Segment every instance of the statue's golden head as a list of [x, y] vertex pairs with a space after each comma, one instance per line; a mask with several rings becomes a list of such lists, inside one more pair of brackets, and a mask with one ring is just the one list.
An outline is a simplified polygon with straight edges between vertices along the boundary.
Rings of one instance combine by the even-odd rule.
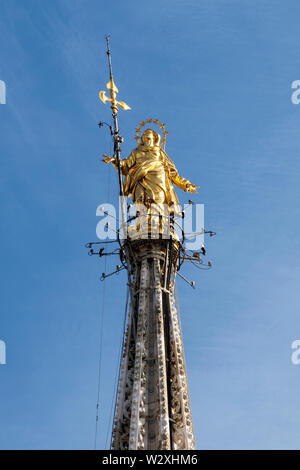
[[146, 129], [143, 133], [141, 137], [141, 144], [145, 146], [146, 147], [150, 148], [155, 146], [159, 146], [161, 137], [157, 132], [152, 129]]

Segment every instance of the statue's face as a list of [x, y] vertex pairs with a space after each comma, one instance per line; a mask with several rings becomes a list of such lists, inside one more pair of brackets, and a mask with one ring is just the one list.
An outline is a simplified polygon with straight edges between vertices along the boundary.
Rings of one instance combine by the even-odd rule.
[[154, 136], [152, 131], [147, 131], [143, 134], [142, 139], [144, 146], [149, 147], [153, 147], [154, 145]]

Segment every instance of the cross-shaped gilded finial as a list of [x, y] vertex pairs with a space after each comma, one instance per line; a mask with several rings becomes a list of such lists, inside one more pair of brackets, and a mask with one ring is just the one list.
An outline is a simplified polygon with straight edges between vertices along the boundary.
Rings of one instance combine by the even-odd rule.
[[100, 91], [99, 96], [101, 100], [105, 105], [107, 100], [111, 102], [111, 108], [113, 112], [113, 113], [117, 113], [118, 109], [118, 105], [119, 106], [124, 110], [129, 110], [131, 109], [125, 102], [121, 101], [117, 101], [116, 98], [118, 91], [118, 89], [115, 84], [113, 80], [113, 78], [111, 78], [109, 82], [108, 82], [106, 86], [110, 91], [110, 98], [106, 96], [106, 91]]

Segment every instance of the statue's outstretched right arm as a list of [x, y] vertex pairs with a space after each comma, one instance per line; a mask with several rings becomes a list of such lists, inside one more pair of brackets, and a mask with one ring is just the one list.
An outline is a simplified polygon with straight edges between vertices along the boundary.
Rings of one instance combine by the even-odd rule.
[[[127, 174], [129, 169], [134, 165], [135, 161], [135, 151], [133, 150], [127, 159], [120, 160], [120, 164], [122, 171], [123, 174]], [[102, 155], [106, 158], [101, 159], [103, 162], [108, 163], [112, 163], [114, 167], [118, 170], [118, 165], [116, 157], [110, 157], [105, 154]]]

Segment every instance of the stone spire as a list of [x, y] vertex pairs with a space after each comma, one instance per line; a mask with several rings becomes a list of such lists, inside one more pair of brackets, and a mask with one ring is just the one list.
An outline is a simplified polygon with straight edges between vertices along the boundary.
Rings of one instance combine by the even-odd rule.
[[179, 242], [171, 238], [170, 240], [158, 239], [127, 241], [123, 247], [126, 252], [130, 279], [130, 306], [119, 380], [111, 447], [116, 450], [127, 449], [132, 450], [195, 449], [195, 443], [186, 373], [183, 345], [179, 316], [176, 309], [174, 296], [176, 267], [179, 253]]
[[[194, 435], [186, 373], [181, 326], [174, 298], [175, 282], [177, 273], [192, 286], [194, 285], [178, 273], [183, 259], [202, 264], [199, 251], [187, 253], [184, 247], [184, 232], [182, 228], [180, 238], [174, 228], [174, 215], [182, 214], [174, 186], [190, 193], [197, 193], [198, 186], [181, 176], [165, 150], [167, 131], [165, 125], [157, 119], [142, 120], [136, 131], [137, 146], [126, 159], [121, 159], [121, 144], [123, 140], [119, 133], [117, 116], [119, 107], [125, 110], [131, 109], [126, 103], [117, 100], [118, 90], [113, 80], [109, 42], [107, 37], [107, 49], [110, 77], [107, 87], [110, 92], [110, 99], [103, 90], [99, 94], [101, 101], [111, 103], [113, 127], [109, 125], [114, 144], [113, 156], [103, 154], [105, 163], [112, 163], [118, 171], [121, 201], [121, 228], [116, 232], [122, 266], [117, 266], [116, 273], [121, 269], [127, 269], [130, 292], [130, 305], [126, 334], [124, 339], [111, 445], [112, 449], [146, 450], [195, 449]], [[136, 208], [136, 216], [127, 218], [129, 206], [125, 207], [124, 196], [131, 198]], [[103, 256], [104, 246], [97, 252], [91, 247], [100, 243], [92, 242], [87, 245], [90, 249], [89, 254]], [[149, 124], [158, 126], [163, 137], [153, 129], [148, 128], [140, 135], [141, 129]], [[203, 227], [196, 235], [206, 233]], [[137, 225], [127, 225], [135, 219]], [[157, 236], [151, 237], [153, 227]], [[119, 233], [125, 230], [125, 237]], [[99, 126], [107, 123], [100, 121]], [[203, 246], [202, 255], [206, 254]]]

